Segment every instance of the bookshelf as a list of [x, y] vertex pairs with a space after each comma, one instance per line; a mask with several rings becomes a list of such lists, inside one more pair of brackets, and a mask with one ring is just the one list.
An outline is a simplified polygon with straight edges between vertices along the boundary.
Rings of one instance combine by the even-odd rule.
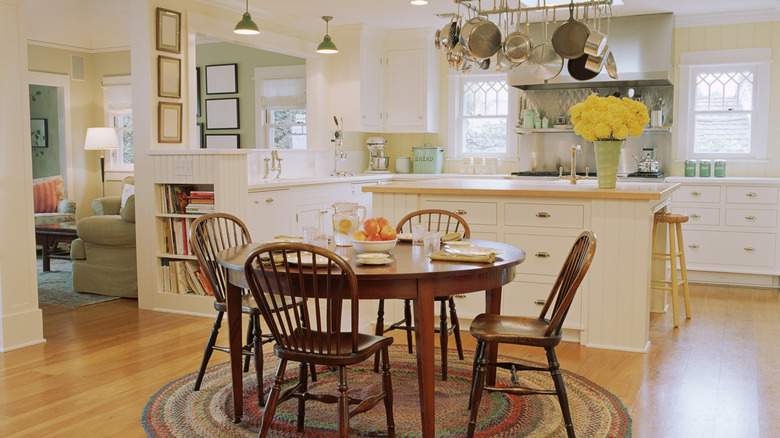
[[191, 314], [213, 316], [213, 297], [194, 293], [177, 293], [174, 287], [182, 282], [172, 279], [172, 275], [188, 276], [187, 265], [196, 266], [197, 260], [189, 247], [188, 234], [191, 223], [206, 211], [188, 214], [186, 205], [183, 209], [179, 200], [186, 199], [188, 204], [200, 193], [202, 198], [213, 198], [213, 209], [242, 217], [246, 217], [248, 198], [247, 151], [235, 150], [201, 150], [157, 151], [149, 152], [153, 162], [155, 259], [154, 264], [155, 287], [153, 305], [154, 310]]

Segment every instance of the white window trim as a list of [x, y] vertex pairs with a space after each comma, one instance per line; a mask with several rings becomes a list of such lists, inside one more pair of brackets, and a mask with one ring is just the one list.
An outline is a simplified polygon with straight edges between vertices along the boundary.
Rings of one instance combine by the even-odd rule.
[[[263, 80], [268, 79], [293, 78], [305, 78], [308, 91], [307, 65], [295, 65], [293, 66], [263, 67], [258, 67], [254, 69], [255, 94], [255, 126], [257, 126], [256, 133], [256, 144], [258, 148], [265, 149], [270, 149], [267, 137], [267, 129], [266, 108], [262, 103]], [[307, 117], [307, 147], [311, 133], [308, 127], [309, 122]], [[307, 103], [306, 103], [307, 115], [309, 113], [308, 92], [307, 90]]]
[[457, 159], [463, 157], [483, 157], [496, 158], [505, 160], [516, 159], [518, 154], [518, 136], [514, 131], [513, 121], [518, 120], [518, 108], [512, 103], [518, 101], [519, 93], [515, 87], [508, 85], [508, 100], [507, 129], [506, 135], [507, 141], [507, 148], [506, 153], [499, 154], [495, 153], [487, 154], [466, 154], [461, 151], [462, 141], [461, 137], [460, 108], [462, 103], [460, 93], [461, 83], [463, 79], [476, 80], [507, 80], [507, 74], [473, 73], [466, 74], [460, 73], [450, 73], [448, 77], [448, 138], [447, 159]]
[[[680, 85], [677, 138], [677, 160], [715, 158], [728, 159], [732, 161], [764, 161], [768, 159], [767, 148], [769, 123], [768, 119], [770, 102], [770, 86], [771, 48], [755, 48], [751, 49], [720, 50], [692, 52], [681, 52], [680, 57]], [[715, 67], [719, 66], [730, 67], [739, 65], [757, 67], [753, 87], [756, 117], [752, 124], [751, 137], [751, 152], [747, 154], [697, 154], [693, 152], [693, 111], [695, 87], [695, 73], [698, 68], [711, 66]]]
[[[108, 153], [108, 160], [106, 160], [106, 165], [107, 179], [112, 179], [117, 175], [113, 175], [109, 178], [109, 172], [116, 173], [123, 177], [134, 172], [134, 164], [118, 164], [118, 150], [110, 150]], [[130, 75], [125, 75], [121, 76], [108, 76], [103, 78], [102, 83], [102, 88], [117, 87], [128, 87], [132, 86], [132, 80]], [[106, 99], [108, 93], [104, 93], [103, 107], [104, 109], [104, 126], [110, 126], [110, 118], [112, 117], [106, 109], [107, 105]]]

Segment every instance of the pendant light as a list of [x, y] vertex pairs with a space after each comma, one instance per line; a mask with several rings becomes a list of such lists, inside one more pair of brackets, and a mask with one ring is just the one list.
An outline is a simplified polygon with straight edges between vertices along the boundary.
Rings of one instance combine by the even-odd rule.
[[234, 33], [248, 35], [256, 35], [260, 33], [260, 31], [256, 23], [251, 19], [251, 15], [248, 11], [248, 0], [246, 2], [246, 11], [243, 15], [243, 17], [237, 24], [234, 29]]
[[316, 50], [317, 53], [328, 54], [334, 54], [339, 52], [336, 46], [332, 41], [330, 36], [328, 34], [328, 22], [334, 17], [328, 16], [323, 16], [322, 18], [326, 23], [326, 34], [323, 40], [319, 45]]
[[410, 4], [415, 5], [426, 5], [429, 3], [428, 0], [410, 0]]

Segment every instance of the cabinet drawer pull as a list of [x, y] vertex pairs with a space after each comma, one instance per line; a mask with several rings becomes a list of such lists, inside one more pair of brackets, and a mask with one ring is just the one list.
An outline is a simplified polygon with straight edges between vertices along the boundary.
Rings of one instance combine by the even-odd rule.
[[756, 248], [752, 247], [745, 247], [744, 250], [749, 252], [753, 252], [756, 251]]
[[702, 194], [702, 193], [698, 191], [694, 191], [690, 193], [692, 197], [693, 196], [701, 196]]
[[688, 245], [688, 247], [694, 249], [698, 249], [699, 247], [699, 245], [697, 244], [692, 244]]
[[550, 214], [546, 212], [538, 212], [537, 214], [536, 212], [536, 217], [541, 218], [549, 218], [550, 216]]
[[758, 219], [757, 218], [756, 216], [748, 215], [750, 216], [746, 216], [745, 219], [750, 221]]
[[754, 192], [750, 192], [745, 195], [748, 197], [749, 197], [753, 198], [758, 197], [758, 193]]
[[267, 198], [266, 198], [265, 202], [267, 203], [271, 203], [275, 201], [275, 199], [271, 197]]
[[546, 299], [538, 299], [534, 301], [534, 304], [538, 305], [542, 305], [542, 306], [546, 304]]
[[692, 213], [694, 214], [691, 214], [691, 218], [696, 219], [702, 218], [701, 217], [701, 215], [696, 213]]
[[545, 252], [541, 251], [543, 252], [539, 252], [535, 253], [535, 256], [541, 258], [547, 258], [551, 257], [549, 253]]
[[457, 209], [453, 212], [459, 215], [466, 215], [467, 213], [467, 211], [462, 209]]

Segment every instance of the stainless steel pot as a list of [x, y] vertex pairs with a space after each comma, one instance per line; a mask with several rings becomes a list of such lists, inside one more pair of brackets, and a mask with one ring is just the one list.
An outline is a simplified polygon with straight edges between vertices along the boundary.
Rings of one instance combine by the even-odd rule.
[[483, 17], [476, 17], [467, 21], [462, 27], [459, 40], [463, 44], [464, 48], [476, 58], [481, 59], [492, 57], [501, 47], [501, 32], [497, 25], [491, 21]]

